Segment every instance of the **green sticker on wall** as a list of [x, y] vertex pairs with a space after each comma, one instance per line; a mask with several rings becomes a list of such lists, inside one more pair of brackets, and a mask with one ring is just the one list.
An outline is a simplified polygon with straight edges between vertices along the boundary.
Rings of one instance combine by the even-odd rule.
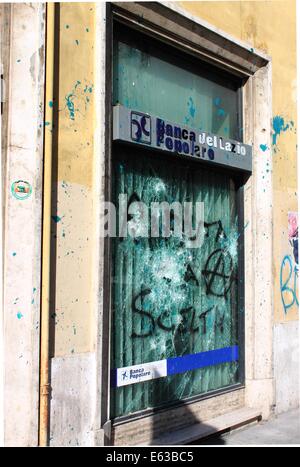
[[29, 182], [23, 180], [19, 180], [12, 183], [11, 190], [12, 195], [17, 199], [22, 200], [26, 199], [31, 195], [32, 191], [32, 187]]

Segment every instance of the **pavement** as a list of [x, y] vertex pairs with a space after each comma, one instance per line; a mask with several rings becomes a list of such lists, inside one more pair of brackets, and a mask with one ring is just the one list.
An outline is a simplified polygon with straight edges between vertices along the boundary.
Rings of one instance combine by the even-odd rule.
[[201, 441], [200, 445], [300, 445], [300, 409], [297, 409], [275, 416], [268, 421], [263, 421], [256, 424], [241, 428], [232, 432]]

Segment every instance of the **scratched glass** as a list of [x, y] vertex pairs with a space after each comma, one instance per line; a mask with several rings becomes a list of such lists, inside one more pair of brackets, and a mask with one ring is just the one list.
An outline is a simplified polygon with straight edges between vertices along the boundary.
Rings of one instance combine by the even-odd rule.
[[[204, 202], [205, 238], [201, 248], [187, 248], [184, 240], [177, 237], [163, 238], [115, 238], [113, 246], [113, 316], [112, 339], [112, 368], [118, 368], [238, 345], [237, 278], [238, 250], [237, 245], [238, 239], [235, 184], [229, 177], [188, 163], [169, 164], [131, 149], [121, 149], [115, 164], [114, 184], [116, 205], [119, 193], [126, 193], [130, 202], [140, 200], [149, 206], [153, 202], [165, 202], [172, 203], [178, 201]], [[238, 362], [229, 362], [133, 385], [112, 389], [112, 416], [116, 417], [152, 407], [158, 407], [166, 403], [178, 401], [237, 383], [239, 377]]]
[[145, 44], [136, 38], [132, 40], [127, 36], [114, 42], [114, 89], [113, 104], [119, 103], [131, 109], [148, 113], [176, 123], [188, 126], [195, 129], [209, 132], [239, 141], [241, 134], [238, 124], [238, 85], [226, 80], [220, 80], [214, 73], [209, 75], [201, 73], [203, 67], [196, 66], [183, 60], [179, 67], [177, 56], [167, 53], [150, 43]]
[[[179, 238], [113, 238], [112, 297], [112, 336], [111, 365], [113, 369], [239, 345], [238, 280], [238, 225], [235, 182], [228, 174], [209, 170], [200, 165], [174, 158], [158, 157], [144, 150], [119, 145], [114, 152], [113, 199], [117, 207], [119, 194], [127, 194], [129, 202], [142, 201], [148, 206], [153, 202], [204, 202], [205, 238], [200, 248], [189, 248], [187, 243]], [[122, 35], [114, 45], [113, 104], [119, 103], [134, 110], [145, 112], [186, 126], [239, 140], [237, 85], [202, 72], [201, 67], [183, 61], [159, 48], [153, 43]], [[239, 361], [232, 361], [111, 390], [111, 417], [118, 417], [180, 401], [239, 383]]]

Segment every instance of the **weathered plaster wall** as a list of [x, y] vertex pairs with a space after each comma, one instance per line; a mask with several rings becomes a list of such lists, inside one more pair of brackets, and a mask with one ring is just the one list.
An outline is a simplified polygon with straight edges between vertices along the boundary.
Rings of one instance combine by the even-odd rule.
[[93, 425], [95, 405], [95, 381], [96, 377], [95, 356], [93, 353], [84, 353], [70, 356], [53, 358], [51, 367], [52, 385], [51, 420], [50, 442], [50, 446], [79, 446], [84, 447], [93, 445], [94, 441]]
[[52, 131], [57, 150], [55, 155], [57, 164], [53, 190], [52, 230], [54, 251], [56, 256], [53, 262], [53, 279], [56, 283], [55, 297], [53, 296], [51, 317], [55, 325], [55, 333], [54, 356], [62, 356], [90, 351], [92, 346], [91, 337], [92, 315], [91, 303], [92, 283], [93, 244], [95, 232], [93, 221], [93, 194], [92, 190], [94, 155], [94, 73], [95, 16], [94, 3], [60, 3], [59, 8], [59, 39], [56, 51], [58, 59], [55, 72], [59, 77], [53, 102], [46, 103], [53, 106], [58, 126], [53, 128], [55, 122], [46, 122], [48, 131]]
[[105, 3], [65, 3], [58, 6], [57, 18], [60, 24], [56, 53], [59, 60], [58, 80], [53, 102], [54, 122], [49, 122], [48, 128], [53, 131], [56, 164], [53, 187], [52, 233], [54, 258], [52, 264], [52, 315], [53, 357], [51, 361], [51, 384], [52, 390], [50, 420], [50, 446], [90, 446], [103, 443], [103, 431], [101, 427], [101, 399], [105, 393], [102, 387], [101, 375], [102, 319], [102, 293], [103, 253], [103, 246], [99, 240], [100, 199], [103, 195], [104, 179], [103, 173], [104, 155], [105, 37]]
[[[295, 379], [291, 374], [298, 375], [299, 357], [295, 347], [295, 340], [298, 335], [298, 321], [299, 317], [297, 267], [297, 255], [288, 231], [288, 212], [297, 212], [297, 197], [296, 132], [297, 128], [296, 115], [296, 4], [295, 0], [275, 1], [245, 1], [222, 1], [180, 2], [182, 8], [230, 34], [248, 43], [250, 48], [260, 49], [272, 57], [272, 102], [273, 108], [272, 129], [272, 144], [270, 149], [263, 141], [260, 147], [261, 157], [265, 159], [268, 149], [272, 150], [273, 216], [273, 266], [274, 300], [274, 363], [276, 383], [276, 403], [278, 412], [299, 404], [299, 390], [295, 390]], [[271, 169], [266, 165], [266, 173]]]
[[2, 20], [10, 23], [10, 40], [9, 75], [5, 75], [7, 98], [6, 112], [8, 121], [7, 146], [3, 147], [3, 158], [6, 159], [5, 188], [5, 240], [4, 263], [4, 351], [5, 355], [4, 392], [5, 446], [36, 446], [38, 439], [39, 367], [39, 355], [41, 251], [43, 133], [44, 63], [45, 4], [12, 4], [9, 11], [2, 9]]
[[274, 335], [275, 353], [274, 364], [276, 391], [276, 409], [278, 413], [286, 411], [296, 407], [299, 403], [299, 323], [291, 321], [287, 323], [279, 323], [275, 326]]

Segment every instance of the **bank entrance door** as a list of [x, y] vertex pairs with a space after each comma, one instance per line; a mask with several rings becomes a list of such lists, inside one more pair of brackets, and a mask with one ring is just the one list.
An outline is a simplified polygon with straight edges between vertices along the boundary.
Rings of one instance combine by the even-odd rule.
[[[241, 82], [160, 43], [119, 26], [115, 35], [114, 54], [113, 104], [127, 120], [115, 119], [114, 123], [121, 135], [125, 125], [129, 128], [128, 138], [116, 137], [113, 146], [113, 198], [119, 214], [121, 195], [126, 197], [126, 226], [135, 232], [134, 236], [124, 234], [120, 225], [117, 236], [112, 241], [112, 252], [111, 418], [120, 418], [202, 397], [239, 386], [243, 383], [243, 238], [242, 196], [243, 172], [226, 164], [226, 158], [246, 156], [241, 146], [237, 155], [238, 142], [242, 143], [240, 97]], [[191, 237], [185, 233], [183, 222], [182, 236], [174, 235], [175, 210], [170, 210], [170, 236], [151, 236], [151, 222], [146, 228], [138, 203], [144, 203], [151, 221], [151, 206], [177, 203], [182, 206], [184, 202], [203, 203], [203, 240], [199, 246], [191, 246]], [[225, 163], [216, 163], [215, 153], [220, 153]], [[191, 218], [197, 231], [195, 210]], [[235, 140], [235, 149], [224, 145]], [[207, 139], [209, 135], [217, 135], [215, 140]]]

